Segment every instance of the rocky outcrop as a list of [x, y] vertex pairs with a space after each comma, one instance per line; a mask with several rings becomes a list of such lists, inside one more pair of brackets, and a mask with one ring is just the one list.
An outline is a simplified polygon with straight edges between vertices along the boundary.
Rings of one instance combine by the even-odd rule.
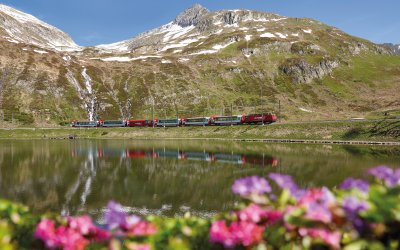
[[185, 27], [197, 24], [201, 17], [209, 13], [209, 10], [198, 4], [195, 4], [195, 5], [187, 9], [180, 14], [175, 18], [174, 23], [182, 27]]
[[229, 25], [232, 25], [240, 22], [240, 15], [239, 15], [232, 11], [233, 12], [227, 12], [223, 17], [225, 23]]
[[392, 52], [396, 54], [400, 55], [400, 44], [385, 43], [380, 45], [388, 49]]
[[319, 63], [313, 65], [309, 63], [303, 59], [289, 59], [285, 64], [280, 67], [281, 71], [285, 74], [291, 77], [295, 83], [310, 83], [314, 79], [322, 79], [326, 75], [330, 74], [335, 67], [339, 66], [339, 62], [335, 60], [322, 59]]

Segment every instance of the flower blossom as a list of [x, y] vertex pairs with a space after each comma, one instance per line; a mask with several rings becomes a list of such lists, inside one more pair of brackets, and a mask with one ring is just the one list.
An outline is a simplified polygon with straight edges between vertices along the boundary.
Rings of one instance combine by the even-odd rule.
[[304, 194], [300, 199], [298, 203], [301, 205], [315, 202], [328, 206], [334, 203], [335, 201], [335, 197], [328, 188], [322, 187], [324, 188], [314, 188], [306, 190]]
[[367, 224], [360, 218], [359, 213], [365, 211], [369, 209], [369, 205], [366, 201], [361, 201], [357, 198], [352, 196], [348, 196], [344, 198], [342, 206], [346, 213], [348, 218], [359, 232], [363, 232], [367, 228]]
[[282, 218], [282, 212], [278, 211], [270, 210], [265, 210], [263, 209], [259, 206], [255, 204], [250, 204], [249, 206], [237, 212], [237, 215], [240, 221], [244, 221], [256, 223], [257, 224], [261, 222], [265, 222], [267, 224], [273, 224], [277, 221]]
[[48, 219], [44, 219], [40, 221], [40, 222], [36, 227], [36, 229], [34, 233], [34, 236], [38, 239], [42, 240], [45, 244], [47, 248], [52, 249], [58, 248], [59, 244], [60, 243], [56, 240], [55, 233], [55, 225], [54, 221]]
[[321, 205], [317, 203], [312, 203], [307, 205], [305, 217], [307, 219], [309, 219], [315, 221], [319, 221], [324, 223], [328, 223], [332, 221], [332, 214], [328, 207], [324, 206], [326, 205]]
[[368, 193], [369, 191], [369, 186], [368, 182], [364, 181], [365, 180], [350, 178], [345, 179], [340, 186], [340, 188], [345, 190], [352, 189], [356, 189], [364, 193]]
[[56, 231], [56, 239], [58, 243], [60, 248], [64, 250], [83, 250], [89, 243], [89, 241], [83, 237], [80, 233], [71, 228], [69, 228], [65, 226], [60, 226]]
[[113, 201], [110, 201], [107, 206], [107, 210], [104, 217], [107, 225], [109, 229], [113, 229], [120, 228], [127, 229], [134, 225], [140, 221], [139, 217], [135, 215], [127, 215], [127, 214], [123, 209], [123, 208], [120, 204]]
[[385, 183], [388, 187], [392, 187], [396, 186], [400, 184], [400, 169], [394, 170], [388, 167], [384, 166], [378, 166], [380, 167], [373, 168], [368, 171], [368, 173], [372, 175], [378, 179], [384, 181]]
[[304, 194], [304, 190], [300, 189], [295, 182], [294, 182], [292, 177], [291, 176], [277, 173], [270, 173], [269, 176], [269, 178], [275, 182], [279, 187], [283, 189], [287, 189], [291, 194], [294, 198], [298, 199]]
[[234, 183], [232, 187], [232, 191], [236, 194], [238, 194], [241, 196], [247, 196], [253, 194], [257, 194], [261, 195], [265, 193], [269, 193], [271, 192], [271, 188], [267, 180], [261, 177], [255, 176], [250, 176], [252, 177], [247, 177], [239, 179], [237, 179]]
[[232, 248], [238, 245], [248, 247], [260, 242], [262, 239], [263, 228], [253, 223], [244, 221], [236, 221], [231, 223], [228, 228], [224, 221], [215, 221], [212, 225], [210, 231], [210, 237], [211, 241], [215, 243], [219, 243], [223, 244], [226, 248]]
[[43, 219], [37, 226], [34, 234], [36, 238], [40, 239], [44, 242], [46, 247], [50, 249], [56, 249], [61, 248], [64, 250], [83, 250], [89, 242], [88, 240], [83, 237], [80, 233], [72, 228], [65, 226], [61, 226], [56, 229], [54, 221], [46, 219]]
[[130, 236], [147, 236], [156, 233], [157, 229], [154, 225], [148, 222], [141, 220], [139, 216], [133, 215], [129, 215], [124, 211], [122, 206], [118, 203], [110, 201], [107, 207], [107, 210], [105, 214], [105, 220], [108, 228], [112, 230], [117, 229], [121, 231], [116, 231], [123, 235], [125, 233]]
[[93, 224], [92, 219], [88, 216], [83, 216], [79, 217], [68, 217], [67, 222], [68, 220], [68, 226], [73, 229], [79, 232], [83, 235], [88, 235], [96, 232], [96, 228]]
[[130, 236], [148, 236], [156, 233], [157, 231], [157, 230], [156, 226], [148, 222], [144, 221], [140, 221], [130, 228], [128, 228], [128, 230], [127, 234]]
[[304, 237], [305, 236], [309, 236], [312, 238], [316, 238], [320, 239], [325, 243], [330, 246], [336, 248], [340, 248], [341, 234], [340, 232], [334, 231], [330, 231], [326, 229], [322, 229], [316, 228], [317, 229], [300, 228], [299, 230], [299, 234]]

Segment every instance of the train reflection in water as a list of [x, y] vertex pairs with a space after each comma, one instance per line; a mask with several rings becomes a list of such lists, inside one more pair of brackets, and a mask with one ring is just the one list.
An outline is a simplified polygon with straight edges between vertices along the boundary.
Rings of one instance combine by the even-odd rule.
[[[166, 149], [138, 149], [128, 148], [124, 149], [112, 148], [99, 148], [90, 152], [100, 158], [125, 158], [138, 159], [142, 158], [161, 159], [166, 158], [182, 160], [211, 162], [226, 163], [238, 165], [277, 166], [278, 164], [278, 159], [268, 155], [254, 155], [227, 153], [200, 151], [189, 151]], [[75, 148], [72, 153], [73, 156], [79, 156], [86, 155], [89, 153], [87, 149], [81, 148]]]

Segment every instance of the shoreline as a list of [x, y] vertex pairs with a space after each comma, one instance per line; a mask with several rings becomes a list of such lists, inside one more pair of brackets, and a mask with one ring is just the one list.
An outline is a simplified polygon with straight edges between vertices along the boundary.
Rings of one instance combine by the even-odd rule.
[[243, 126], [226, 126], [192, 127], [148, 128], [72, 128], [68, 127], [52, 128], [32, 128], [0, 129], [0, 139], [109, 139], [161, 140], [219, 140], [251, 142], [288, 143], [321, 144], [356, 145], [389, 145], [400, 146], [400, 121], [383, 121], [356, 122], [321, 123], [293, 124], [277, 124], [261, 126], [241, 125]]
[[0, 136], [0, 140], [134, 140], [139, 141], [148, 140], [152, 141], [159, 140], [170, 141], [177, 140], [175, 141], [184, 140], [194, 140], [217, 141], [245, 142], [271, 143], [279, 143], [286, 144], [284, 143], [299, 144], [309, 144], [332, 145], [360, 145], [383, 146], [400, 146], [400, 142], [392, 141], [349, 141], [327, 140], [315, 140], [293, 139], [270, 139], [266, 138], [262, 139], [246, 139], [224, 138], [192, 138], [188, 137], [182, 138], [183, 137], [173, 138], [128, 138], [114, 137], [116, 138], [109, 137], [105, 138], [93, 137], [80, 137], [72, 138], [60, 137], [50, 138], [52, 137], [39, 138], [35, 137], [31, 138], [1, 138]]

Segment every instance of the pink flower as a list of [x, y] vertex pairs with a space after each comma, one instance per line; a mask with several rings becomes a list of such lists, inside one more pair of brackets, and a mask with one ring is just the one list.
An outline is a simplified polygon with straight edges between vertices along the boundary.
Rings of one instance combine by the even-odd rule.
[[317, 202], [324, 204], [329, 205], [335, 202], [335, 198], [333, 194], [326, 188], [322, 188], [316, 188], [308, 189], [299, 201], [299, 205], [302, 205], [310, 203]]
[[54, 249], [61, 248], [64, 250], [83, 250], [89, 242], [78, 232], [71, 228], [65, 226], [61, 226], [55, 229], [55, 224], [53, 220], [43, 219], [37, 226], [35, 232], [35, 237], [43, 241], [46, 247], [50, 249]]
[[269, 211], [268, 211], [266, 216], [267, 218], [267, 223], [268, 225], [273, 224], [275, 224], [278, 220], [282, 219], [283, 215], [284, 214], [280, 211], [276, 211], [273, 210]]
[[315, 221], [319, 221], [324, 223], [328, 223], [332, 221], [332, 214], [331, 212], [326, 206], [317, 204], [318, 203], [311, 203], [313, 204], [309, 204], [306, 206], [307, 211], [305, 215], [305, 218], [308, 219]]
[[89, 242], [89, 241], [84, 238], [80, 233], [71, 228], [66, 227], [64, 226], [60, 226], [56, 231], [56, 238], [59, 243], [59, 246], [64, 250], [83, 250]]
[[45, 244], [47, 248], [52, 249], [59, 247], [59, 244], [56, 238], [54, 221], [48, 219], [44, 219], [40, 221], [40, 222], [36, 227], [34, 235], [36, 238], [42, 240]]
[[227, 227], [224, 221], [215, 221], [212, 225], [210, 231], [210, 238], [212, 242], [223, 244], [226, 248], [231, 248], [237, 245], [242, 245], [246, 247], [254, 245], [262, 240], [263, 227], [261, 227], [253, 223], [244, 221], [236, 221], [231, 223], [229, 227]]
[[226, 226], [225, 221], [216, 221], [214, 222], [213, 222], [211, 227], [210, 230], [210, 238], [211, 242], [223, 244], [225, 247], [230, 248], [234, 247], [237, 243], [237, 241], [234, 237], [229, 231], [228, 227]]
[[37, 226], [35, 232], [35, 237], [43, 241], [48, 249], [58, 249], [60, 248], [64, 250], [79, 250], [84, 249], [89, 242], [90, 241], [83, 236], [91, 237], [90, 238], [96, 241], [104, 241], [109, 239], [110, 235], [107, 231], [100, 229], [96, 227], [92, 224], [92, 220], [87, 216], [84, 216], [75, 218], [69, 217], [68, 222], [66, 226], [62, 225], [55, 229], [55, 222], [51, 220], [45, 219], [40, 222]]
[[144, 221], [140, 221], [138, 222], [129, 228], [127, 234], [131, 236], [146, 236], [154, 234], [158, 231], [157, 230], [156, 226], [148, 222]]
[[244, 221], [256, 223], [265, 222], [268, 224], [272, 224], [276, 222], [278, 220], [282, 218], [282, 214], [280, 211], [266, 210], [255, 204], [250, 204], [249, 206], [245, 208], [238, 212], [237, 213], [239, 220]]
[[249, 206], [238, 212], [237, 213], [238, 218], [242, 221], [247, 221], [249, 222], [258, 223], [265, 219], [267, 212], [264, 210], [259, 206], [255, 204], [250, 204]]
[[83, 235], [87, 235], [92, 234], [96, 231], [96, 227], [93, 224], [92, 219], [88, 216], [82, 216], [80, 217], [68, 217], [68, 226], [73, 229], [79, 232]]
[[95, 228], [94, 237], [93, 235], [93, 240], [99, 242], [103, 242], [109, 240], [111, 236], [110, 232], [106, 230], [98, 228]]
[[314, 229], [300, 228], [299, 230], [299, 234], [304, 237], [305, 236], [309, 236], [313, 238], [318, 238], [320, 239], [328, 245], [333, 247], [336, 248], [340, 248], [340, 244], [341, 236], [340, 232], [335, 231], [333, 232], [326, 229]]
[[260, 242], [262, 239], [263, 228], [260, 227], [253, 223], [241, 221], [239, 222], [234, 222], [230, 224], [229, 230], [233, 235], [237, 242], [239, 242], [244, 246], [246, 247], [251, 246], [256, 243]]

